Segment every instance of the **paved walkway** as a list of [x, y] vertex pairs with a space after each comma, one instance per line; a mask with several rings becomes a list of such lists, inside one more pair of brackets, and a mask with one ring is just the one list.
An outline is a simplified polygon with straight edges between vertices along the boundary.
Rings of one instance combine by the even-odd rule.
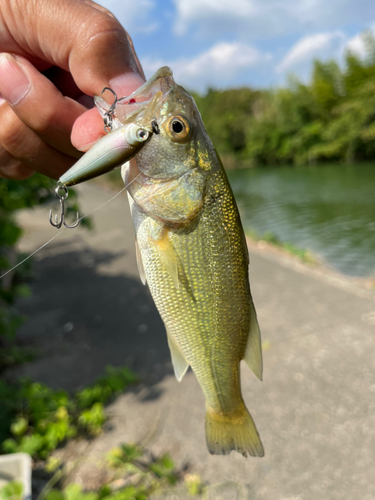
[[[254, 248], [251, 252], [251, 283], [264, 343], [264, 382], [259, 382], [246, 366], [242, 367], [242, 383], [244, 398], [254, 418], [267, 452], [264, 459], [246, 458], [234, 453], [225, 457], [210, 456], [206, 449], [204, 435], [204, 398], [194, 376], [190, 371], [180, 384], [174, 379], [163, 325], [154, 306], [147, 288], [139, 280], [135, 262], [133, 233], [125, 193], [94, 214], [95, 232], [89, 232], [81, 228], [67, 231], [35, 256], [36, 279], [31, 298], [21, 302], [21, 310], [30, 317], [20, 334], [42, 351], [42, 357], [13, 371], [13, 375], [26, 375], [54, 387], [76, 390], [95, 380], [108, 364], [119, 366], [128, 365], [142, 377], [143, 384], [118, 398], [108, 409], [111, 419], [107, 431], [82, 451], [87, 458], [75, 475], [93, 484], [98, 476], [96, 464], [107, 450], [123, 441], [135, 441], [151, 435], [149, 446], [156, 452], [168, 450], [180, 461], [187, 459], [193, 464], [194, 470], [211, 483], [221, 485], [211, 491], [210, 498], [273, 500], [375, 500], [375, 294], [349, 282], [311, 270], [279, 255]], [[22, 251], [32, 251], [57, 232], [49, 226], [47, 208], [22, 213], [21, 218], [28, 231], [22, 243]], [[112, 195], [89, 183], [81, 188], [83, 209], [87, 213]]]

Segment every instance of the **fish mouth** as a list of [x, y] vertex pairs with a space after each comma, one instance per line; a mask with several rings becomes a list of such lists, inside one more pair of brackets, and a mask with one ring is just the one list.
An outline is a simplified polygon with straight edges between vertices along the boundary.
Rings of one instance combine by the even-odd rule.
[[[157, 71], [153, 76], [134, 92], [131, 95], [118, 97], [116, 99], [113, 115], [112, 129], [115, 129], [128, 123], [132, 122], [147, 129], [151, 132], [155, 132], [155, 124], [157, 117], [164, 99], [171, 89], [176, 86], [173, 76], [172, 70], [168, 67], [164, 66]], [[107, 114], [111, 107], [101, 96], [95, 96], [94, 99], [95, 104], [103, 118]]]

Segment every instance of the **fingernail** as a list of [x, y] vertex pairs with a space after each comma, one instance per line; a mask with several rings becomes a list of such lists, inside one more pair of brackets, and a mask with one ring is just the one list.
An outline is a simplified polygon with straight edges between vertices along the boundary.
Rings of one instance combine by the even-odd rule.
[[[95, 141], [88, 144], [80, 145], [79, 146], [75, 146], [77, 150], [84, 153], [88, 151], [97, 141]], [[101, 138], [101, 137], [102, 136], [98, 137]]]
[[12, 105], [16, 105], [26, 96], [30, 89], [31, 85], [29, 79], [19, 65], [16, 59], [8, 53], [0, 53], [0, 90], [2, 97]]
[[0, 95], [0, 106], [5, 102], [6, 102], [4, 98], [3, 98], [1, 94]]
[[111, 88], [117, 93], [118, 97], [130, 95], [132, 93], [142, 85], [145, 83], [142, 77], [136, 73], [128, 73], [119, 75], [111, 79], [109, 83]]

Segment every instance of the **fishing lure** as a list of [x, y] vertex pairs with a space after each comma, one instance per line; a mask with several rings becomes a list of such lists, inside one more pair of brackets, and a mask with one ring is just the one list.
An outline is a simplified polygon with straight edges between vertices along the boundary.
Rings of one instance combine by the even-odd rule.
[[156, 121], [152, 122], [149, 129], [140, 126], [133, 123], [129, 123], [121, 126], [113, 130], [114, 113], [115, 107], [119, 101], [126, 98], [118, 99], [116, 93], [111, 89], [107, 87], [102, 91], [109, 90], [114, 94], [115, 98], [114, 102], [107, 111], [103, 114], [104, 129], [107, 133], [107, 135], [98, 140], [68, 171], [59, 178], [55, 192], [60, 202], [60, 219], [56, 214], [54, 222], [52, 216], [52, 210], [50, 211], [49, 220], [52, 226], [59, 228], [63, 225], [68, 228], [74, 228], [78, 226], [79, 222], [79, 216], [77, 212], [77, 219], [72, 225], [68, 225], [65, 221], [65, 201], [68, 196], [68, 192], [67, 187], [76, 185], [87, 180], [97, 177], [110, 171], [133, 158], [150, 138], [152, 134], [157, 128]]

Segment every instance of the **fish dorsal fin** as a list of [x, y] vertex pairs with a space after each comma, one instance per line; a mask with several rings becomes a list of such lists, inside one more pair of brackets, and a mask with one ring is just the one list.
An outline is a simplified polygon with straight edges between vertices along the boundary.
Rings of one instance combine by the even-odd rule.
[[173, 281], [174, 285], [179, 289], [180, 283], [178, 271], [178, 264], [176, 255], [173, 247], [169, 239], [168, 234], [168, 230], [164, 228], [160, 235], [157, 239], [154, 239], [154, 243], [157, 248], [161, 262]]
[[244, 360], [249, 367], [260, 380], [262, 380], [263, 364], [262, 358], [261, 339], [260, 331], [257, 319], [255, 308], [251, 297], [250, 314], [250, 326], [248, 338], [244, 356]]
[[144, 284], [142, 285], [146, 285], [147, 280], [144, 268], [141, 254], [140, 249], [138, 244], [137, 239], [135, 239], [136, 259], [138, 269], [141, 281]]
[[177, 343], [171, 334], [167, 331], [167, 335], [168, 343], [170, 350], [171, 354], [171, 358], [174, 370], [175, 375], [178, 381], [180, 382], [185, 374], [189, 366], [189, 364]]

